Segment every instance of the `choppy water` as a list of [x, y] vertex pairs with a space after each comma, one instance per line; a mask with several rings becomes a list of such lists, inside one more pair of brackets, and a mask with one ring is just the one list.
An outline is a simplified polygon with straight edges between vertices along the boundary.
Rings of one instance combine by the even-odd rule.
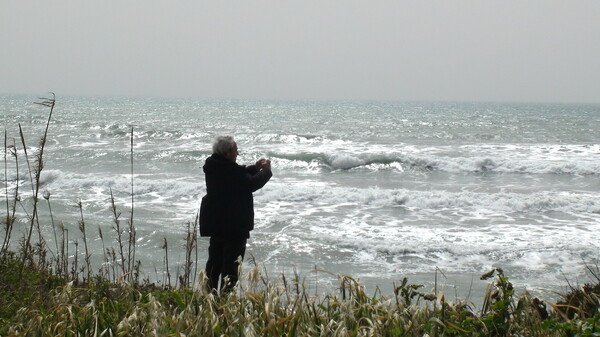
[[[212, 138], [219, 134], [233, 134], [239, 143], [238, 163], [252, 163], [260, 157], [270, 157], [275, 177], [255, 195], [256, 225], [247, 251], [273, 275], [294, 270], [307, 275], [315, 266], [333, 273], [349, 274], [362, 280], [372, 290], [376, 284], [389, 293], [393, 282], [404, 278], [432, 283], [431, 274], [438, 268], [449, 280], [460, 279], [460, 296], [466, 293], [464, 281], [500, 266], [520, 287], [556, 290], [566, 285], [565, 277], [574, 283], [587, 281], [584, 264], [598, 261], [600, 246], [600, 105], [457, 103], [334, 102], [103, 98], [58, 97], [49, 132], [42, 189], [50, 191], [55, 218], [76, 230], [79, 211], [71, 206], [81, 198], [88, 227], [102, 226], [104, 233], [110, 232], [109, 189], [113, 190], [124, 215], [129, 211], [130, 171], [130, 127], [134, 126], [134, 169], [135, 213], [142, 261], [149, 274], [162, 267], [162, 238], [167, 237], [173, 250], [171, 257], [182, 260], [184, 224], [193, 220], [205, 188], [201, 165], [210, 152]], [[19, 148], [18, 123], [22, 125], [32, 153], [47, 120], [47, 109], [32, 104], [34, 96], [1, 96], [0, 111], [10, 144], [15, 137]], [[9, 188], [15, 187], [15, 163], [8, 161]], [[25, 178], [21, 173], [22, 195], [25, 202], [32, 197]], [[201, 241], [203, 263], [207, 242]], [[5, 204], [4, 192], [0, 204]]]

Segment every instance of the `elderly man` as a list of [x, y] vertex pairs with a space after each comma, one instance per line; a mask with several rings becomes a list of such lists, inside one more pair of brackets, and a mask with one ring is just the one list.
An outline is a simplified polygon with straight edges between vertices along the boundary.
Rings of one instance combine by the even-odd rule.
[[209, 254], [206, 269], [210, 287], [217, 291], [221, 279], [221, 290], [231, 289], [237, 282], [238, 278], [239, 258], [243, 259], [249, 234], [254, 227], [253, 193], [261, 188], [268, 182], [272, 175], [270, 160], [260, 159], [255, 165], [243, 166], [236, 163], [238, 152], [237, 145], [232, 136], [218, 136], [213, 144], [213, 154], [207, 159], [203, 168], [205, 174], [207, 193], [202, 199], [200, 214], [200, 230], [201, 236], [210, 237]]

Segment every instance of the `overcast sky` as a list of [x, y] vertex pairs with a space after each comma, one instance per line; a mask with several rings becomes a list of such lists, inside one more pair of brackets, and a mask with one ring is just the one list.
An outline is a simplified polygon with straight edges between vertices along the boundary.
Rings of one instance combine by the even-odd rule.
[[95, 95], [186, 96], [212, 98], [341, 99], [563, 102], [600, 102], [600, 1], [511, 0], [369, 1], [334, 0], [206, 1], [84, 1], [78, 0], [26, 1], [2, 1], [0, 8], [0, 93], [42, 93], [53, 91], [59, 94]]

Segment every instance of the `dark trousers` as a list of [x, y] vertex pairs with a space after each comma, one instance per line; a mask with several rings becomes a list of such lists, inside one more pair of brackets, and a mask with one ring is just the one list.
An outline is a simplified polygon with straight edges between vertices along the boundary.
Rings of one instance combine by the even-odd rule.
[[[206, 271], [210, 289], [219, 290], [219, 281], [221, 281], [221, 291], [231, 289], [237, 283], [239, 266], [238, 260], [239, 256], [243, 259], [245, 252], [247, 239], [210, 237], [210, 241], [208, 259], [206, 266]], [[224, 281], [227, 276], [228, 280]]]

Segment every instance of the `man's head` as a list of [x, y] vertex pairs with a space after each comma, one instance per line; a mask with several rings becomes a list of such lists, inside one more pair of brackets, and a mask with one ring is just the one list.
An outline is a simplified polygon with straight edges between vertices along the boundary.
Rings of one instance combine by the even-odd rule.
[[213, 144], [213, 153], [221, 155], [230, 160], [234, 162], [236, 161], [238, 153], [237, 145], [232, 136], [218, 136], [215, 140]]

